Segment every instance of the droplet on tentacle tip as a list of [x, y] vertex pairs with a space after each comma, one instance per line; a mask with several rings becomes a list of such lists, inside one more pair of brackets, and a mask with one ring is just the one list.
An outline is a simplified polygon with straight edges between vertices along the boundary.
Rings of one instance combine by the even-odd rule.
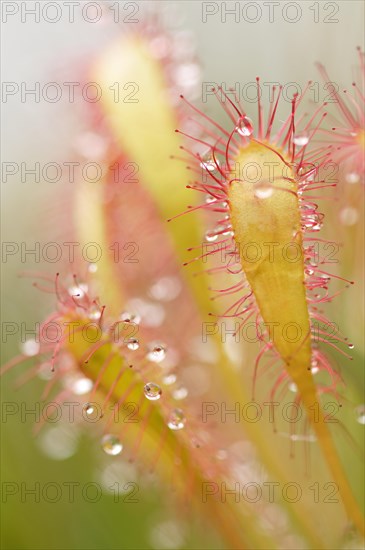
[[103, 436], [101, 443], [102, 443], [102, 447], [105, 453], [109, 455], [115, 456], [121, 453], [123, 446], [118, 437], [112, 434], [107, 434]]
[[168, 421], [168, 427], [172, 430], [177, 431], [175, 430], [180, 430], [184, 428], [186, 420], [185, 416], [182, 410], [180, 409], [174, 409], [170, 414]]
[[357, 422], [362, 425], [365, 425], [365, 404], [362, 404], [357, 407], [356, 408], [355, 410]]
[[217, 240], [218, 239], [218, 235], [213, 232], [214, 231], [208, 230], [205, 234], [205, 240], [209, 242], [213, 242]]
[[160, 343], [152, 343], [154, 344], [150, 344], [148, 353], [147, 354], [147, 359], [152, 362], [159, 363], [163, 361], [165, 359], [166, 355], [166, 347], [164, 344]]
[[360, 177], [358, 173], [354, 172], [349, 172], [351, 173], [346, 174], [345, 178], [347, 182], [347, 183], [354, 184], [358, 183], [360, 181]]
[[152, 401], [159, 400], [162, 394], [162, 391], [159, 385], [153, 382], [148, 382], [144, 387], [144, 394], [146, 398]]
[[93, 320], [97, 320], [101, 318], [102, 311], [100, 307], [99, 308], [96, 304], [92, 304], [89, 309], [88, 311], [88, 315], [89, 319]]
[[253, 124], [251, 119], [250, 118], [246, 116], [241, 116], [243, 117], [240, 117], [237, 123], [236, 129], [237, 133], [244, 137], [248, 137], [251, 136], [254, 130]]
[[34, 356], [38, 354], [40, 349], [40, 343], [38, 342], [34, 339], [29, 339], [27, 340], [21, 344], [21, 350], [23, 354], [29, 357], [30, 357]]
[[136, 314], [133, 314], [129, 312], [126, 311], [121, 313], [120, 319], [126, 323], [130, 323], [139, 324], [141, 320], [140, 316]]
[[355, 225], [357, 223], [359, 216], [358, 212], [355, 208], [351, 207], [345, 207], [340, 211], [339, 215], [342, 225], [349, 226]]
[[139, 349], [139, 340], [135, 338], [129, 338], [126, 343], [127, 343], [127, 348], [132, 351], [135, 351]]
[[273, 192], [273, 186], [269, 183], [261, 183], [260, 185], [256, 185], [255, 188], [254, 194], [256, 198], [262, 199], [266, 199], [272, 196]]
[[85, 405], [83, 407], [83, 411], [84, 411], [86, 415], [90, 416], [94, 412], [95, 408], [92, 403], [85, 403]]
[[309, 142], [309, 137], [307, 133], [305, 132], [301, 132], [294, 135], [296, 136], [293, 137], [293, 141], [296, 146], [301, 147], [302, 147], [308, 144]]
[[205, 170], [209, 172], [212, 172], [216, 170], [219, 165], [218, 160], [214, 160], [214, 159], [213, 155], [209, 152], [207, 153], [201, 157], [200, 167]]

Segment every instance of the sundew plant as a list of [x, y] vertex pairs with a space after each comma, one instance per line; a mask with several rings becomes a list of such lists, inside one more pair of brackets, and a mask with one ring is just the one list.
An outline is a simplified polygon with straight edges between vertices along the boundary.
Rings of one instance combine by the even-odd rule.
[[[258, 2], [186, 2], [174, 7], [170, 2], [104, 2], [83, 4], [75, 28], [89, 37], [92, 22], [96, 46], [53, 58], [39, 100], [49, 99], [49, 87], [62, 92], [67, 81], [68, 99], [59, 111], [51, 134], [64, 130], [62, 119], [72, 120], [62, 148], [39, 166], [38, 189], [10, 194], [8, 226], [17, 228], [19, 214], [34, 209], [3, 244], [3, 264], [13, 278], [6, 290], [10, 312], [3, 316], [3, 344], [9, 344], [2, 363], [3, 402], [2, 417], [5, 476], [2, 485], [4, 548], [307, 549], [359, 549], [364, 542], [364, 459], [363, 313], [365, 122], [365, 60], [361, 36], [345, 32], [345, 17], [360, 17], [364, 7], [355, 1], [352, 16], [343, 3], [271, 2], [266, 13]], [[311, 33], [322, 40], [346, 41], [347, 63], [333, 75], [333, 58], [320, 58], [321, 47], [303, 48]], [[3, 184], [26, 185], [31, 162], [5, 162]], [[5, 83], [6, 102], [15, 109], [17, 92], [24, 105], [30, 104], [20, 84]], [[22, 2], [6, 7], [6, 23], [18, 14], [27, 29], [27, 13]], [[281, 59], [271, 60], [270, 45], [280, 44]], [[40, 30], [51, 16], [38, 6]], [[272, 81], [272, 64], [288, 81]], [[282, 35], [285, 30], [300, 43], [293, 58], [293, 40]], [[234, 80], [218, 76], [227, 66]], [[246, 32], [250, 36], [245, 45], [235, 36]], [[68, 21], [54, 30], [72, 32]], [[336, 23], [340, 33], [326, 30]], [[222, 43], [229, 38], [232, 50]]]

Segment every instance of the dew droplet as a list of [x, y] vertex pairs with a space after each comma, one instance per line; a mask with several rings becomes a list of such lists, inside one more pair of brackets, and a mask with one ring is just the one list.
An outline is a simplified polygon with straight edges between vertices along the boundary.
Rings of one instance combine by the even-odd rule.
[[245, 116], [241, 116], [237, 123], [236, 130], [241, 136], [247, 137], [252, 135], [253, 131], [254, 130], [252, 121], [249, 117]]
[[130, 323], [139, 324], [141, 320], [140, 316], [139, 315], [130, 313], [131, 312], [122, 312], [120, 319], [126, 323]]
[[298, 147], [302, 147], [308, 144], [309, 140], [309, 137], [307, 133], [306, 132], [303, 132], [296, 134], [293, 139], [294, 144], [298, 146]]
[[98, 269], [98, 267], [96, 263], [90, 263], [88, 267], [88, 271], [91, 273], [96, 273]]
[[297, 386], [296, 384], [292, 382], [293, 383], [289, 383], [288, 388], [290, 391], [296, 393], [298, 391]]
[[171, 373], [165, 376], [164, 376], [162, 380], [165, 385], [171, 385], [175, 383], [177, 378], [175, 374]]
[[90, 403], [85, 403], [84, 407], [83, 405], [83, 410], [87, 415], [91, 415], [94, 411], [94, 406]]
[[118, 437], [112, 434], [107, 434], [103, 436], [101, 443], [102, 443], [102, 447], [105, 453], [109, 455], [115, 456], [121, 453], [123, 448], [123, 446]]
[[355, 347], [353, 343], [349, 343], [348, 346], [348, 348], [352, 350], [353, 348], [354, 350], [354, 346]]
[[165, 359], [166, 355], [166, 348], [163, 344], [159, 343], [154, 343], [156, 344], [151, 344], [149, 347], [149, 351], [147, 354], [147, 359], [152, 362], [159, 363], [163, 361]]
[[154, 401], [160, 399], [162, 392], [160, 386], [155, 383], [151, 382], [148, 382], [144, 387], [144, 393], [146, 398], [152, 401]]
[[272, 185], [268, 184], [261, 184], [257, 186], [256, 185], [254, 194], [256, 198], [263, 199], [265, 199], [271, 197], [273, 193], [273, 189]]
[[188, 394], [188, 392], [187, 388], [183, 387], [181, 387], [173, 391], [173, 398], [176, 400], [182, 400], [186, 398]]
[[359, 217], [358, 212], [355, 208], [351, 207], [346, 207], [341, 210], [339, 215], [341, 223], [346, 226], [351, 226], [356, 224], [358, 220]]
[[318, 362], [316, 358], [313, 358], [311, 362], [311, 370], [312, 374], [315, 374], [319, 372]]
[[23, 354], [29, 357], [34, 356], [38, 354], [40, 349], [40, 343], [38, 342], [34, 339], [29, 339], [22, 343], [21, 348]]
[[81, 377], [83, 378], [78, 378], [72, 382], [71, 387], [72, 392], [77, 395], [82, 395], [86, 394], [92, 390], [93, 384], [92, 380], [85, 377]]
[[181, 290], [181, 283], [177, 277], [163, 277], [150, 287], [149, 293], [155, 300], [168, 302], [174, 300], [179, 294]]
[[84, 297], [88, 290], [88, 286], [83, 283], [78, 284], [80, 285], [72, 285], [68, 288], [68, 292], [73, 298], [80, 299]]
[[217, 200], [214, 196], [210, 195], [207, 195], [205, 201], [208, 204], [215, 202]]
[[213, 232], [209, 230], [205, 233], [205, 240], [209, 242], [213, 242], [217, 240], [218, 239], [218, 235]]
[[139, 349], [139, 340], [135, 338], [131, 338], [127, 340], [127, 348], [132, 351], [137, 351], [135, 350]]
[[225, 460], [227, 458], [228, 454], [226, 450], [222, 449], [219, 449], [216, 454], [216, 458], [219, 460]]
[[96, 304], [92, 304], [89, 309], [88, 311], [88, 315], [89, 319], [94, 320], [99, 320], [101, 317], [101, 310]]
[[55, 460], [65, 460], [76, 454], [78, 443], [78, 433], [75, 429], [75, 425], [62, 425], [53, 427], [43, 432], [38, 442], [38, 444], [45, 455]]
[[360, 181], [360, 177], [358, 173], [354, 172], [349, 172], [351, 173], [346, 174], [345, 178], [347, 182], [351, 184], [355, 184], [359, 182]]
[[180, 430], [184, 428], [186, 420], [183, 411], [180, 409], [174, 409], [170, 414], [168, 421], [168, 427], [172, 430]]
[[217, 170], [218, 160], [215, 161], [214, 158], [211, 153], [207, 153], [201, 157], [200, 167], [205, 170], [209, 172], [213, 172], [213, 171]]
[[359, 406], [358, 406], [355, 411], [357, 416], [357, 422], [360, 424], [365, 425], [365, 405], [363, 404]]

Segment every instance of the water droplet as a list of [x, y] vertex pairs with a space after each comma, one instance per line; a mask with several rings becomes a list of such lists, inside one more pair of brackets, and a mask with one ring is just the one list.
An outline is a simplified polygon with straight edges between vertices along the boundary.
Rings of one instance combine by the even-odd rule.
[[139, 324], [141, 320], [140, 316], [136, 314], [134, 314], [127, 312], [123, 312], [120, 317], [120, 319], [126, 323], [130, 323]]
[[147, 399], [154, 401], [160, 399], [162, 392], [160, 386], [152, 382], [148, 382], [144, 387], [144, 393]]
[[254, 193], [255, 197], [261, 199], [265, 199], [271, 197], [273, 193], [273, 188], [271, 184], [260, 184], [255, 187], [255, 191]]
[[128, 309], [135, 312], [135, 314], [133, 317], [132, 322], [139, 324], [141, 319], [143, 319], [143, 323], [145, 327], [156, 327], [160, 326], [163, 322], [165, 318], [165, 311], [163, 306], [158, 303], [154, 303], [140, 299], [141, 298], [134, 298], [128, 302]]
[[201, 160], [200, 164], [201, 168], [210, 172], [217, 170], [217, 165], [219, 166], [218, 160], [215, 161], [213, 156], [211, 153], [207, 153], [201, 157]]
[[209, 230], [205, 233], [205, 240], [209, 242], [213, 242], [217, 240], [218, 239], [218, 235], [217, 235], [213, 232]]
[[168, 427], [172, 430], [180, 430], [184, 428], [186, 420], [183, 411], [180, 409], [174, 409], [170, 414], [168, 421]]
[[77, 395], [82, 395], [86, 394], [92, 390], [93, 384], [92, 380], [82, 377], [84, 378], [79, 378], [73, 381], [71, 385], [71, 390]]
[[303, 132], [296, 134], [293, 139], [294, 144], [298, 146], [298, 147], [302, 147], [308, 144], [309, 140], [309, 137], [307, 133], [306, 132]]
[[359, 182], [360, 181], [360, 177], [359, 174], [355, 173], [356, 172], [353, 172], [346, 174], [345, 178], [347, 182], [351, 184], [355, 184]]
[[131, 338], [127, 340], [127, 348], [132, 351], [137, 351], [135, 350], [139, 349], [139, 343], [138, 339], [132, 338]]
[[162, 380], [165, 385], [171, 385], [175, 383], [177, 379], [176, 375], [172, 373], [165, 376], [164, 376]]
[[354, 349], [354, 347], [355, 347], [353, 343], [349, 343], [348, 346], [349, 349]]
[[94, 410], [94, 406], [90, 403], [86, 403], [83, 407], [83, 411], [88, 415], [89, 415], [93, 414]]
[[185, 63], [183, 64], [178, 64], [174, 72], [174, 78], [178, 87], [191, 87], [199, 83], [200, 75], [200, 69], [198, 65], [194, 63]]
[[357, 422], [360, 424], [365, 425], [365, 405], [363, 404], [356, 408]]
[[106, 454], [114, 456], [120, 454], [123, 448], [123, 446], [118, 437], [112, 434], [107, 434], [103, 436], [101, 443], [102, 443], [102, 447], [104, 451]]
[[89, 309], [88, 311], [88, 315], [89, 319], [93, 320], [97, 320], [100, 319], [101, 315], [101, 310], [96, 304], [92, 304]]
[[177, 550], [186, 547], [186, 540], [185, 531], [181, 525], [177, 524], [173, 519], [169, 521], [165, 521], [155, 526], [150, 533], [150, 539], [151, 547], [156, 550]]
[[97, 264], [93, 263], [90, 263], [88, 267], [88, 271], [91, 273], [96, 273], [98, 269], [98, 268]]
[[147, 354], [147, 359], [152, 362], [159, 363], [163, 361], [165, 359], [166, 355], [166, 348], [163, 344], [159, 343], [154, 343], [156, 344], [151, 344], [149, 347], [150, 351]]
[[216, 458], [219, 460], [225, 460], [227, 458], [228, 454], [226, 450], [222, 449], [219, 449], [216, 454]]
[[351, 226], [356, 224], [358, 220], [359, 217], [358, 212], [355, 208], [351, 207], [346, 207], [341, 210], [339, 215], [341, 223], [346, 226]]
[[311, 370], [312, 374], [315, 374], [319, 372], [318, 362], [316, 358], [314, 357], [311, 362]]
[[179, 294], [181, 290], [181, 283], [177, 277], [163, 277], [150, 287], [149, 293], [155, 300], [168, 302], [174, 300]]
[[37, 375], [39, 379], [48, 381], [49, 380], [50, 380], [55, 376], [56, 372], [52, 371], [52, 367], [51, 363], [44, 363], [39, 366], [39, 367]]
[[48, 429], [42, 433], [40, 439], [38, 440], [38, 444], [45, 455], [56, 460], [64, 460], [69, 458], [74, 455], [77, 450], [78, 440], [78, 434], [76, 429], [75, 431], [75, 425], [71, 426], [61, 425], [56, 427]]
[[205, 202], [208, 204], [212, 203], [216, 201], [216, 198], [211, 195], [207, 195], [206, 198]]
[[252, 121], [249, 117], [245, 116], [240, 117], [240, 118], [237, 123], [236, 130], [241, 136], [247, 137], [252, 135], [253, 131], [254, 130]]
[[173, 398], [176, 400], [182, 400], [186, 398], [188, 394], [188, 390], [184, 387], [181, 387], [173, 391]]
[[34, 356], [38, 354], [40, 349], [40, 343], [38, 342], [34, 339], [29, 339], [22, 343], [21, 348], [23, 354], [29, 357]]
[[297, 386], [296, 384], [292, 382], [293, 383], [289, 383], [288, 388], [290, 391], [296, 393], [298, 391]]
[[71, 285], [68, 289], [68, 293], [76, 299], [80, 299], [84, 297], [88, 290], [88, 286], [83, 283], [78, 284], [80, 285]]

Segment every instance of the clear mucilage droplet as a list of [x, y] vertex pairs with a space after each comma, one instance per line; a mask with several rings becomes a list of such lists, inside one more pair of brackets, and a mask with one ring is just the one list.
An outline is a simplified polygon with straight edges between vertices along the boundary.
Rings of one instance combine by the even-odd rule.
[[365, 425], [365, 405], [363, 404], [357, 407], [355, 411], [356, 412], [357, 422], [362, 425]]
[[94, 406], [90, 403], [86, 403], [83, 407], [83, 411], [88, 415], [89, 415], [93, 414], [94, 410]]
[[127, 343], [127, 348], [132, 351], [135, 351], [139, 349], [139, 343], [138, 339], [134, 338], [129, 338], [131, 339], [128, 339], [126, 343]]
[[185, 415], [181, 409], [174, 409], [170, 414], [168, 421], [168, 427], [172, 430], [177, 431], [175, 430], [180, 430], [184, 428], [186, 421]]
[[252, 121], [249, 117], [245, 116], [241, 116], [243, 117], [240, 117], [237, 123], [236, 130], [238, 134], [244, 137], [248, 137], [252, 135], [253, 131], [254, 130]]
[[160, 343], [155, 343], [150, 346], [147, 355], [147, 359], [152, 362], [159, 363], [163, 361], [165, 359], [166, 355], [166, 348], [164, 344]]
[[162, 391], [159, 385], [153, 382], [148, 382], [144, 387], [144, 394], [146, 398], [152, 401], [159, 400], [162, 394]]
[[273, 188], [271, 184], [269, 183], [265, 183], [267, 184], [261, 184], [256, 186], [255, 189], [254, 194], [256, 198], [262, 199], [266, 199], [272, 196], [273, 192]]
[[218, 160], [214, 160], [214, 159], [213, 155], [209, 152], [207, 153], [201, 157], [200, 167], [205, 170], [209, 172], [212, 172], [218, 169], [219, 164]]
[[101, 310], [97, 305], [93, 304], [89, 307], [88, 314], [89, 319], [94, 320], [99, 320], [101, 316]]
[[141, 320], [140, 316], [129, 312], [123, 312], [120, 317], [120, 319], [126, 323], [130, 323], [139, 324]]
[[102, 443], [102, 447], [105, 453], [112, 456], [116, 456], [122, 452], [123, 446], [118, 437], [112, 434], [107, 434], [103, 436], [101, 443]]
[[296, 146], [301, 147], [302, 147], [308, 144], [309, 142], [309, 137], [307, 133], [306, 132], [302, 132], [297, 134], [293, 137], [293, 141]]

